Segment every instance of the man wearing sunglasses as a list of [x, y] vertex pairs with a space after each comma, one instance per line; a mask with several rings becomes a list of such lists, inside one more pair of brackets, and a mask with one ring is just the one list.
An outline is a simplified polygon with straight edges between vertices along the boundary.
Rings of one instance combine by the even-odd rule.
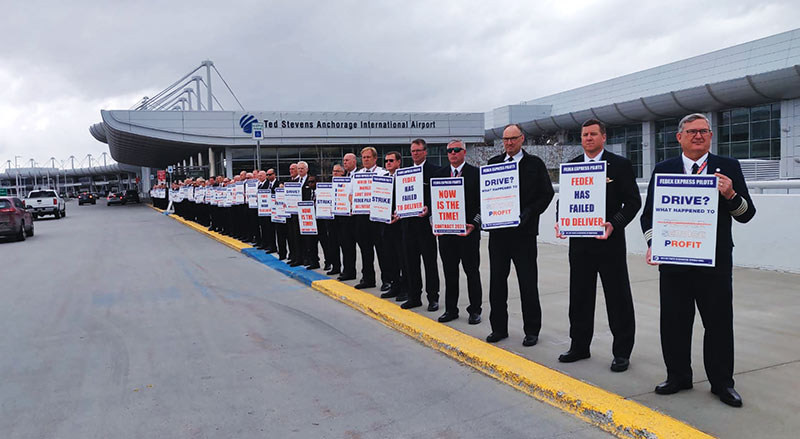
[[648, 264], [657, 265], [651, 258], [654, 181], [654, 174], [712, 174], [718, 177], [717, 236], [714, 268], [680, 265], [659, 265], [660, 316], [662, 353], [667, 370], [667, 379], [655, 387], [655, 394], [667, 395], [692, 388], [691, 350], [692, 332], [696, 306], [701, 315], [705, 330], [703, 352], [705, 370], [713, 393], [724, 403], [736, 407], [743, 405], [741, 397], [734, 388], [733, 372], [734, 366], [733, 346], [732, 261], [733, 242], [731, 231], [732, 219], [744, 224], [755, 216], [756, 209], [749, 195], [739, 162], [735, 159], [717, 156], [709, 152], [713, 135], [708, 119], [703, 114], [695, 113], [685, 117], [679, 122], [677, 138], [682, 150], [682, 155], [657, 164], [650, 179], [646, 202], [641, 218], [641, 224], [648, 246], [646, 258]]
[[465, 162], [466, 152], [466, 145], [460, 138], [449, 141], [446, 149], [449, 165], [441, 168], [433, 177], [462, 177], [464, 182], [464, 207], [467, 231], [464, 235], [442, 235], [438, 236], [439, 248], [445, 279], [445, 312], [438, 318], [438, 322], [447, 322], [457, 319], [459, 315], [458, 305], [459, 293], [459, 263], [461, 264], [466, 275], [469, 304], [467, 308], [468, 323], [473, 325], [481, 322], [482, 289], [479, 269], [480, 261], [480, 208], [479, 169]]
[[509, 124], [503, 131], [504, 152], [490, 159], [487, 164], [494, 164], [513, 161], [517, 163], [519, 172], [519, 188], [520, 220], [518, 226], [491, 230], [489, 241], [490, 279], [490, 320], [492, 331], [486, 338], [487, 342], [495, 343], [508, 337], [508, 313], [507, 309], [508, 289], [508, 280], [511, 262], [514, 262], [518, 280], [525, 335], [523, 341], [524, 346], [537, 345], [539, 332], [541, 328], [541, 310], [538, 293], [537, 246], [536, 238], [538, 234], [540, 215], [546, 210], [554, 195], [554, 190], [544, 162], [539, 158], [524, 151], [522, 146], [526, 140], [520, 124]]
[[[395, 214], [391, 223], [385, 224], [383, 228], [382, 243], [384, 247], [384, 257], [385, 261], [384, 266], [386, 273], [382, 273], [382, 277], [385, 276], [388, 282], [389, 286], [380, 296], [382, 298], [395, 298], [396, 301], [403, 301], [407, 299], [406, 293], [407, 289], [407, 280], [403, 262], [404, 258], [401, 225], [396, 216]], [[384, 166], [389, 176], [395, 177], [395, 172], [401, 167], [402, 162], [400, 153], [396, 151], [392, 151], [386, 154], [384, 161]], [[394, 214], [397, 200], [393, 197], [392, 208], [391, 209]], [[393, 185], [398, 184], [395, 178]]]

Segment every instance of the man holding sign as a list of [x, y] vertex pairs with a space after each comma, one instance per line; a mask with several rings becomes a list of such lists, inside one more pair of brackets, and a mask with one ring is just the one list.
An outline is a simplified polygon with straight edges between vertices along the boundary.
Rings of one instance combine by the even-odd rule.
[[[509, 124], [504, 130], [502, 138], [505, 152], [490, 159], [488, 164], [517, 163], [519, 179], [517, 196], [520, 210], [519, 224], [514, 227], [497, 228], [490, 231], [489, 245], [490, 261], [490, 321], [493, 331], [486, 337], [487, 342], [494, 343], [508, 337], [508, 314], [507, 307], [509, 266], [513, 260], [517, 272], [525, 335], [523, 342], [524, 347], [536, 345], [541, 327], [541, 309], [538, 295], [537, 248], [536, 238], [539, 227], [539, 216], [546, 210], [554, 195], [554, 190], [544, 162], [538, 157], [528, 154], [522, 149], [525, 139], [521, 126], [517, 124]], [[482, 212], [483, 223], [492, 212]]]
[[710, 174], [717, 177], [718, 200], [715, 206], [717, 220], [714, 266], [700, 266], [665, 264], [660, 266], [661, 344], [668, 378], [654, 389], [657, 394], [670, 394], [692, 388], [691, 350], [692, 332], [696, 305], [701, 315], [705, 329], [703, 354], [705, 367], [712, 391], [723, 403], [736, 407], [742, 406], [742, 399], [734, 388], [733, 371], [732, 251], [733, 245], [731, 230], [732, 218], [743, 224], [752, 219], [756, 211], [747, 189], [738, 160], [710, 154], [712, 134], [708, 120], [703, 114], [695, 113], [685, 117], [679, 122], [677, 138], [682, 150], [681, 156], [658, 163], [650, 180], [646, 202], [641, 218], [641, 226], [648, 244], [647, 263], [657, 265], [651, 259], [651, 244], [654, 239], [681, 242], [680, 237], [666, 236], [652, 236], [655, 174]]
[[[438, 234], [439, 250], [445, 278], [445, 312], [438, 318], [438, 322], [447, 322], [458, 318], [459, 278], [459, 262], [462, 266], [467, 278], [469, 324], [478, 324], [481, 320], [482, 289], [479, 269], [480, 261], [480, 210], [479, 169], [465, 162], [466, 152], [466, 144], [461, 140], [451, 140], [446, 148], [449, 164], [435, 173], [433, 177], [445, 177], [445, 179], [431, 179], [431, 195], [434, 218], [434, 233], [436, 233], [436, 224], [441, 219], [451, 219], [459, 225], [465, 224], [465, 230], [459, 234]], [[463, 197], [455, 198], [456, 190], [449, 191], [446, 186], [436, 186], [437, 182], [457, 181], [463, 178]]]
[[[569, 244], [570, 282], [570, 296], [569, 313], [571, 345], [567, 352], [559, 356], [559, 361], [567, 363], [590, 357], [590, 346], [593, 335], [596, 295], [596, 288], [598, 273], [602, 281], [610, 329], [613, 335], [611, 370], [617, 372], [627, 371], [634, 341], [635, 324], [633, 303], [627, 267], [625, 233], [624, 229], [635, 217], [641, 206], [641, 199], [630, 160], [605, 150], [606, 133], [605, 124], [591, 118], [582, 124], [581, 137], [584, 154], [574, 158], [569, 163], [605, 164], [605, 172], [601, 174], [603, 181], [599, 182], [592, 181], [599, 176], [578, 177], [574, 174], [562, 174], [561, 199], [565, 202], [558, 204], [557, 211], [563, 213], [558, 219], [555, 227], [557, 238], [566, 238], [561, 229], [570, 218], [569, 212], [576, 210], [592, 210], [591, 216], [603, 218], [601, 235], [594, 237], [571, 237]], [[604, 202], [601, 206], [581, 201], [591, 201], [595, 191], [604, 191]], [[584, 218], [580, 215], [574, 215], [572, 220]]]

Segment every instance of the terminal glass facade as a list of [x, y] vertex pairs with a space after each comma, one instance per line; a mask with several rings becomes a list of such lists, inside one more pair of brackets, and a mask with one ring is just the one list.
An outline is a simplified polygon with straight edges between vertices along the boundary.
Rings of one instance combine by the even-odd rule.
[[679, 156], [681, 152], [680, 145], [676, 137], [678, 126], [680, 119], [675, 118], [660, 120], [655, 122], [655, 143], [656, 163], [660, 162], [667, 159]]
[[739, 159], [780, 159], [780, 103], [776, 103], [744, 108], [735, 108], [719, 112], [718, 135], [718, 154], [724, 156], [728, 156]]
[[636, 178], [642, 178], [643, 169], [642, 164], [643, 151], [642, 142], [642, 128], [641, 124], [631, 124], [633, 125], [617, 126], [607, 128], [607, 144], [623, 144], [623, 155], [631, 160]]

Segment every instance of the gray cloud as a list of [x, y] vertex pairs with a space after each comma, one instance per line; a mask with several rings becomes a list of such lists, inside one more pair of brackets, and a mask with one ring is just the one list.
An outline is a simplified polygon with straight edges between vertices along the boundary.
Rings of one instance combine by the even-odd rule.
[[[527, 100], [715, 50], [795, 28], [800, 5], [791, 1], [703, 2], [676, 1], [667, 3], [608, 1], [536, 2], [424, 1], [242, 2], [19, 2], [4, 1], [0, 8], [0, 82], [0, 166], [17, 154], [41, 162], [50, 157], [97, 155], [108, 149], [89, 136], [87, 126], [98, 121], [100, 108], [128, 108], [142, 96], [154, 94], [207, 58], [213, 60], [248, 110], [421, 111], [488, 111], [495, 107]], [[236, 107], [215, 77], [214, 90], [228, 110]]]

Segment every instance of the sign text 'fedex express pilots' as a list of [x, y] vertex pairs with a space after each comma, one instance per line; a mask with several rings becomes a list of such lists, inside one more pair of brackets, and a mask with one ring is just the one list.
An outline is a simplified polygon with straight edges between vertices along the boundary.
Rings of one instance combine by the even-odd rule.
[[483, 229], [487, 230], [519, 226], [520, 220], [519, 171], [517, 162], [506, 162], [498, 164], [488, 165], [480, 167], [481, 179], [480, 183], [481, 215]]
[[717, 177], [712, 175], [655, 174], [653, 221], [651, 248], [653, 263], [706, 266], [715, 266], [718, 196]]
[[398, 169], [396, 172], [395, 194], [397, 215], [401, 218], [416, 216], [423, 212], [424, 206], [423, 169], [420, 165], [411, 167]]
[[606, 178], [606, 161], [588, 163], [584, 162], [561, 164], [560, 175], [560, 181], [558, 219], [559, 230], [562, 235], [576, 237], [602, 236], [605, 232]]
[[451, 177], [449, 178], [435, 178], [431, 179], [431, 199], [432, 213], [431, 217], [432, 225], [433, 234], [462, 234], [466, 233], [465, 209], [465, 201], [464, 182], [463, 177]]

